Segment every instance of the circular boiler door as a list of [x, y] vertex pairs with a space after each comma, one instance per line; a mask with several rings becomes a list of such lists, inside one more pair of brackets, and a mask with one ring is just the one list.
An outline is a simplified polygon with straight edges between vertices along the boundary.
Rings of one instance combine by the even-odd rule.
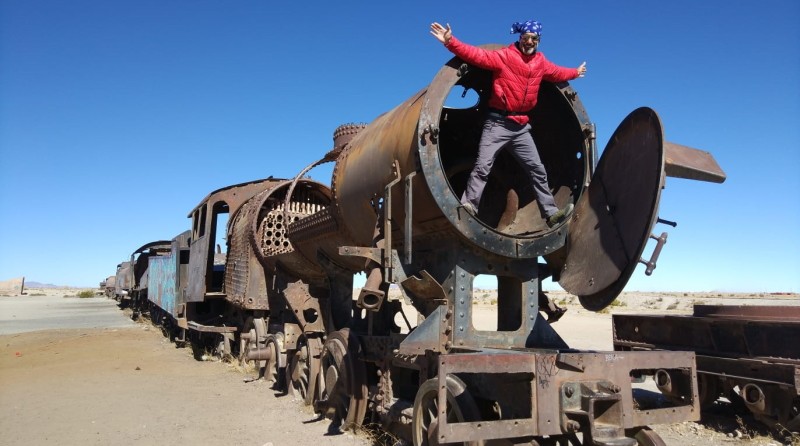
[[[439, 229], [447, 227], [467, 243], [486, 254], [515, 259], [532, 259], [557, 251], [565, 245], [567, 224], [548, 227], [544, 213], [539, 207], [531, 184], [530, 175], [507, 149], [500, 151], [490, 172], [477, 209], [464, 207], [460, 201], [479, 152], [479, 143], [486, 120], [492, 79], [491, 72], [468, 65], [458, 58], [452, 58], [437, 74], [425, 92], [417, 130], [418, 156], [425, 183], [436, 206], [437, 216], [424, 221], [426, 225]], [[530, 114], [532, 125], [531, 133], [547, 172], [548, 180], [558, 208], [563, 208], [580, 194], [589, 174], [588, 134], [585, 130], [590, 123], [576, 92], [566, 83], [556, 85], [542, 82], [538, 105]], [[449, 101], [454, 91], [459, 94], [477, 94], [477, 104], [473, 98], [465, 108], [451, 107]], [[485, 45], [484, 49], [499, 49], [498, 45]]]
[[610, 304], [626, 285], [644, 249], [655, 221], [664, 177], [663, 131], [659, 117], [653, 109], [639, 108], [626, 117], [612, 136], [602, 155], [587, 191], [578, 201], [569, 223], [566, 247], [567, 255], [560, 274], [559, 283], [566, 291], [579, 296], [582, 305], [589, 310], [598, 311]]

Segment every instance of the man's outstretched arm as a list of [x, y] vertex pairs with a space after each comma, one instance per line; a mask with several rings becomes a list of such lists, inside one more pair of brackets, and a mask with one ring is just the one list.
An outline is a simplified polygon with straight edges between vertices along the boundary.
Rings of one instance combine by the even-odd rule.
[[451, 52], [468, 63], [485, 69], [494, 70], [499, 68], [504, 64], [497, 52], [484, 50], [462, 42], [452, 35], [452, 30], [449, 24], [445, 27], [437, 22], [431, 24], [430, 30], [431, 34]]

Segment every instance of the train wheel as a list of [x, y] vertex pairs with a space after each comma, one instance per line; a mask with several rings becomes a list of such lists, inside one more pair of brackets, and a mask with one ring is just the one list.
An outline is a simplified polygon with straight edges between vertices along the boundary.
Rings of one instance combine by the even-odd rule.
[[721, 394], [719, 380], [715, 376], [703, 373], [697, 373], [698, 384], [699, 402], [701, 410], [706, 410], [714, 404]]
[[789, 414], [789, 419], [787, 422], [785, 427], [792, 433], [796, 433], [800, 432], [800, 397], [793, 399], [791, 406]]
[[216, 346], [214, 348], [214, 353], [217, 358], [222, 361], [226, 362], [230, 362], [233, 358], [232, 354], [232, 350], [234, 340], [232, 335], [229, 333], [220, 333], [217, 338]]
[[[624, 432], [626, 437], [635, 440], [638, 446], [666, 446], [666, 444], [660, 436], [648, 427], [641, 427], [643, 428], [628, 429]], [[576, 434], [572, 434], [555, 437], [550, 437], [555, 439], [555, 444], [561, 445], [586, 446], [596, 443], [586, 439], [581, 433]], [[542, 443], [546, 445], [551, 443]]]
[[267, 331], [266, 321], [260, 318], [248, 318], [244, 326], [244, 330], [240, 336], [239, 361], [241, 367], [246, 371], [255, 370], [258, 378], [264, 377], [264, 369], [266, 365], [266, 361], [262, 360], [252, 360], [248, 359], [248, 355], [251, 350], [255, 350], [266, 347]]
[[[413, 442], [414, 446], [433, 445], [439, 445], [438, 431], [439, 417], [438, 386], [438, 378], [432, 378], [423, 383], [416, 395], [413, 407], [412, 428]], [[446, 379], [447, 395], [446, 420], [453, 423], [477, 420], [480, 415], [476, 403], [466, 389], [466, 385], [460, 379], [453, 375], [448, 375]], [[472, 445], [477, 443], [470, 442], [461, 444]]]
[[639, 446], [666, 446], [666, 444], [663, 440], [657, 433], [650, 429], [645, 427], [631, 433], [634, 435], [631, 435], [637, 442]]
[[319, 372], [319, 358], [321, 347], [321, 341], [316, 338], [308, 338], [303, 335], [298, 339], [297, 348], [290, 356], [286, 369], [286, 379], [289, 390], [292, 395], [303, 400], [306, 405], [312, 405], [316, 398], [316, 383]]
[[281, 387], [281, 379], [280, 368], [281, 364], [280, 357], [283, 347], [283, 335], [280, 333], [267, 335], [265, 344], [270, 353], [268, 361], [267, 359], [265, 366], [265, 377], [268, 382], [274, 383], [276, 387]]
[[318, 409], [326, 416], [332, 420], [331, 429], [347, 430], [357, 428], [362, 425], [366, 413], [367, 399], [366, 370], [360, 359], [360, 345], [357, 339], [350, 335], [349, 328], [330, 333], [326, 341], [321, 360], [320, 383], [320, 398]]

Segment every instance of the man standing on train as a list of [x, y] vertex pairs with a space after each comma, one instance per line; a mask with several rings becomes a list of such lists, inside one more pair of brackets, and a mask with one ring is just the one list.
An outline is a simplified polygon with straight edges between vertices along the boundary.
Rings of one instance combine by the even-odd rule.
[[555, 65], [546, 59], [537, 49], [541, 37], [542, 25], [536, 21], [531, 20], [524, 22], [517, 22], [512, 25], [511, 33], [521, 34], [519, 40], [500, 50], [485, 50], [463, 43], [453, 36], [450, 24], [445, 27], [434, 21], [429, 30], [448, 50], [468, 63], [493, 72], [492, 94], [489, 103], [489, 108], [479, 145], [478, 157], [470, 174], [461, 202], [466, 210], [475, 215], [492, 166], [500, 151], [507, 147], [522, 166], [530, 178], [535, 196], [550, 228], [564, 221], [573, 209], [572, 202], [559, 210], [550, 191], [546, 172], [530, 132], [529, 113], [537, 104], [540, 81], [562, 82], [585, 76], [586, 71], [585, 62], [577, 68], [568, 68]]

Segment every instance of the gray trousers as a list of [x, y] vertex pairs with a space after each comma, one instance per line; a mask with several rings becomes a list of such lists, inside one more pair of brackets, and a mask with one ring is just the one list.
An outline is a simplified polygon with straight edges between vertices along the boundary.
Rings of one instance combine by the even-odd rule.
[[462, 204], [470, 203], [477, 209], [490, 172], [495, 160], [502, 149], [507, 148], [514, 157], [521, 165], [530, 179], [537, 200], [546, 219], [557, 212], [558, 208], [549, 189], [547, 175], [530, 132], [531, 126], [527, 124], [523, 126], [506, 118], [490, 116], [485, 121], [479, 145], [478, 157], [469, 177], [464, 193], [461, 199]]

